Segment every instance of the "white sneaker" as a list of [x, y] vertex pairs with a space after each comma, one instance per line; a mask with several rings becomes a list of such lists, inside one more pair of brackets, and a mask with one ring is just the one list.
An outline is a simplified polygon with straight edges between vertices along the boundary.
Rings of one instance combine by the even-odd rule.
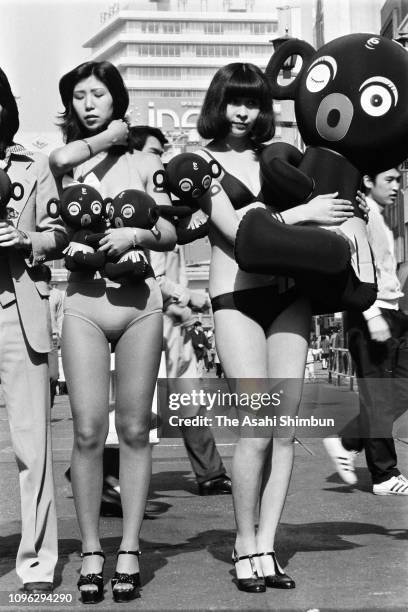
[[331, 458], [337, 472], [344, 482], [350, 485], [353, 485], [357, 483], [357, 478], [355, 474], [354, 462], [355, 458], [358, 453], [357, 451], [350, 451], [345, 449], [339, 437], [329, 437], [322, 440], [327, 452]]
[[380, 495], [384, 496], [389, 495], [393, 495], [408, 496], [408, 481], [406, 477], [402, 475], [394, 476], [384, 482], [377, 484], [373, 484], [373, 493], [376, 495]]

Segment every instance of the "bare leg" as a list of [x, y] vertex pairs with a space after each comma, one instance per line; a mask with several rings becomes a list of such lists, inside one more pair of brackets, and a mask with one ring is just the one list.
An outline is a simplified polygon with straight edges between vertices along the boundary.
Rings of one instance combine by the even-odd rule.
[[[69, 393], [74, 425], [74, 442], [71, 463], [71, 476], [75, 505], [82, 538], [83, 553], [100, 550], [99, 529], [99, 515], [102, 487], [102, 456], [108, 428], [108, 403], [110, 354], [107, 339], [96, 327], [77, 317], [66, 315], [64, 319], [62, 339], [62, 356]], [[97, 573], [101, 570], [103, 559], [98, 555], [83, 558], [82, 574]], [[85, 589], [96, 589], [95, 585], [88, 585]]]
[[[149, 443], [149, 433], [152, 401], [159, 367], [162, 344], [162, 313], [154, 313], [133, 324], [123, 335], [116, 346], [117, 393], [116, 406], [116, 425], [120, 448], [120, 485], [123, 513], [123, 535], [120, 550], [139, 550], [139, 534], [143, 518], [151, 473], [151, 447]], [[139, 568], [138, 559], [135, 555], [119, 555], [117, 562], [117, 571], [130, 574], [137, 572]], [[123, 588], [129, 588], [124, 583]]]
[[[266, 363], [266, 341], [264, 333], [260, 326], [251, 319], [237, 311], [229, 310], [220, 310], [215, 313], [215, 317], [217, 349], [226, 377], [243, 379], [237, 383], [245, 385], [245, 379], [251, 378], [255, 379], [253, 391], [259, 392], [259, 386], [267, 376]], [[235, 545], [238, 556], [256, 553], [257, 549], [255, 526], [256, 520], [255, 515], [258, 503], [261, 479], [269, 440], [267, 438], [241, 437], [236, 446], [232, 464], [232, 489], [237, 533]], [[252, 576], [251, 567], [248, 561], [241, 561], [236, 566], [237, 578], [246, 578]], [[260, 570], [259, 559], [254, 559], [255, 563]]]
[[[268, 369], [270, 378], [290, 378], [291, 405], [284, 409], [294, 416], [297, 414], [302, 392], [304, 371], [310, 327], [310, 311], [308, 303], [303, 300], [299, 300], [284, 311], [273, 323], [268, 340]], [[260, 507], [259, 526], [257, 536], [258, 552], [269, 552], [274, 550], [275, 536], [282, 512], [288, 489], [293, 466], [294, 450], [294, 434], [288, 437], [282, 437], [278, 431], [273, 440], [272, 459], [270, 473], [265, 475], [265, 486], [263, 490]], [[273, 559], [269, 556], [260, 557], [264, 575], [274, 575]]]

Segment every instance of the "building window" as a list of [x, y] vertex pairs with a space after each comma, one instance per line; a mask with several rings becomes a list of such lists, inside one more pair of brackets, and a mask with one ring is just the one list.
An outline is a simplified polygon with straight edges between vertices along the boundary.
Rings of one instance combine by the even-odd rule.
[[139, 89], [141, 88], [134, 89], [130, 88], [129, 91], [130, 101], [130, 105], [137, 102], [138, 98], [156, 98], [161, 97], [166, 98], [196, 98], [200, 100], [204, 98], [205, 90], [167, 89], [160, 90], [148, 89]]
[[212, 22], [207, 22], [209, 23], [204, 23], [204, 33], [209, 34], [221, 34], [224, 32], [222, 23]]
[[163, 33], [173, 33], [177, 34], [181, 33], [183, 24], [179, 22], [165, 22], [167, 23], [163, 23]]
[[158, 33], [159, 31], [159, 24], [156, 22], [142, 22], [141, 31], [145, 33]]

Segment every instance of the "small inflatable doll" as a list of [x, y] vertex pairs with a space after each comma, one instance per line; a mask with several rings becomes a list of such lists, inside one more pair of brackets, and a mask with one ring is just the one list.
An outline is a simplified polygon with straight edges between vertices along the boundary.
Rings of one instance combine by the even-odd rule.
[[74, 231], [69, 244], [65, 251], [65, 265], [68, 270], [73, 271], [86, 269], [95, 271], [103, 268], [106, 260], [105, 253], [97, 251], [99, 242], [106, 227], [105, 203], [100, 193], [91, 186], [81, 183], [77, 183], [66, 188], [63, 192], [60, 200], [53, 198], [47, 203], [47, 210], [50, 217], [55, 218], [60, 216], [66, 225]]
[[11, 217], [12, 215], [8, 209], [8, 205], [11, 199], [13, 199], [17, 201], [22, 199], [24, 192], [23, 185], [17, 182], [12, 183], [8, 175], [4, 170], [0, 169], [0, 219], [4, 220]]
[[[149, 195], [142, 191], [134, 189], [128, 189], [119, 193], [113, 200], [109, 198], [105, 201], [107, 205], [107, 213], [111, 226], [115, 228], [124, 227], [128, 227], [146, 229], [153, 229], [159, 217], [159, 208], [153, 199]], [[109, 256], [104, 269], [106, 276], [112, 280], [130, 279], [137, 282], [142, 281], [151, 273], [151, 268], [142, 249], [138, 248], [134, 241], [134, 248], [130, 249], [113, 260]]]
[[[18, 213], [13, 208], [8, 206], [12, 198], [16, 201], [21, 200], [24, 194], [23, 185], [17, 182], [12, 183], [8, 175], [4, 170], [0, 169], [0, 220], [11, 220], [14, 218], [18, 217]], [[0, 256], [3, 256], [7, 255], [7, 247], [3, 247], [0, 251]]]
[[[286, 258], [288, 270], [313, 298], [315, 312], [327, 312], [344, 309], [366, 310], [376, 298], [376, 286], [373, 262], [362, 214], [354, 200], [365, 173], [377, 173], [399, 164], [408, 156], [408, 55], [401, 45], [388, 39], [370, 34], [352, 34], [333, 40], [316, 51], [308, 43], [295, 39], [285, 42], [272, 57], [266, 69], [274, 99], [294, 99], [296, 119], [300, 133], [307, 147], [304, 153], [286, 143], [274, 143], [263, 150], [260, 162], [268, 202], [279, 211], [301, 204], [320, 194], [339, 192], [339, 197], [350, 200], [355, 206], [355, 216], [336, 228], [327, 228], [339, 232], [348, 243], [351, 257], [346, 269], [339, 273], [336, 251], [326, 246], [324, 234], [318, 241], [318, 228], [285, 226], [285, 237], [280, 236], [276, 221], [265, 210], [257, 209], [247, 213], [240, 224], [235, 247], [236, 260], [244, 270], [254, 272], [276, 272], [276, 261], [280, 266]], [[288, 87], [278, 84], [277, 78], [284, 62], [290, 55], [300, 55], [303, 61], [300, 71]], [[303, 237], [297, 242], [295, 234], [303, 231]]]
[[182, 153], [171, 159], [164, 170], [156, 171], [153, 178], [156, 188], [167, 191], [174, 205], [166, 210], [161, 209], [161, 214], [169, 218], [176, 219], [177, 243], [186, 244], [203, 237], [208, 233], [209, 223], [197, 204], [198, 199], [211, 187], [212, 179], [221, 175], [221, 168], [215, 160], [208, 162], [199, 155], [192, 153]]

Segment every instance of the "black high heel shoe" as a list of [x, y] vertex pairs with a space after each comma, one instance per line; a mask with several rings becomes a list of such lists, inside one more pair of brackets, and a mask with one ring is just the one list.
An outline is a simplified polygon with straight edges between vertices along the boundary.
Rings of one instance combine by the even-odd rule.
[[[139, 572], [131, 574], [121, 573], [116, 571], [111, 581], [113, 598], [115, 602], [125, 602], [130, 601], [140, 595], [140, 591], [141, 585]], [[129, 551], [119, 550], [117, 556], [121, 554], [130, 554], [138, 557], [142, 554], [139, 550], [133, 551]], [[125, 589], [121, 588], [116, 588], [118, 584], [122, 584], [131, 585]]]
[[259, 556], [257, 553], [248, 555], [238, 556], [236, 551], [234, 547], [232, 556], [232, 560], [235, 565], [240, 561], [244, 560], [248, 560], [251, 566], [252, 576], [248, 578], [240, 578], [239, 579], [237, 575], [238, 588], [243, 591], [253, 593], [260, 593], [266, 591], [265, 582], [264, 578], [259, 576], [254, 560], [254, 558]]
[[[78, 588], [80, 592], [82, 604], [92, 604], [100, 602], [103, 598], [103, 565], [100, 573], [90, 573], [85, 575], [81, 574], [77, 583]], [[81, 558], [94, 555], [98, 555], [103, 557], [103, 564], [105, 561], [105, 554], [101, 551], [94, 551], [92, 552], [87, 552], [81, 553]], [[86, 585], [95, 585], [97, 589], [82, 589], [82, 587]]]
[[267, 587], [285, 589], [290, 589], [295, 588], [296, 585], [294, 580], [284, 572], [277, 561], [275, 552], [274, 551], [270, 552], [259, 553], [259, 556], [271, 556], [273, 561], [274, 565], [275, 574], [265, 576], [265, 583]]

